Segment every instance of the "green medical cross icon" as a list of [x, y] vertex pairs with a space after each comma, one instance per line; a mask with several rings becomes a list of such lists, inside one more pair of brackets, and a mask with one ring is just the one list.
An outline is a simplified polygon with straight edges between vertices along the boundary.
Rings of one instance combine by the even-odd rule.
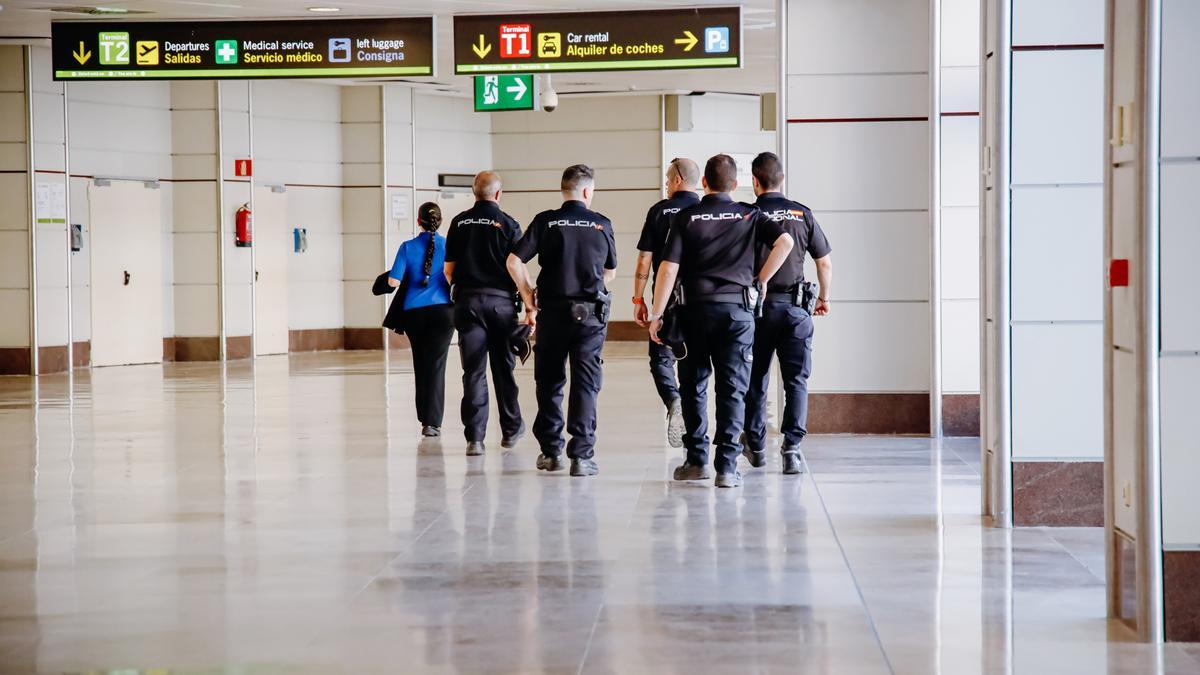
[[237, 64], [238, 60], [237, 40], [217, 40], [215, 43], [215, 62], [219, 65], [230, 65]]

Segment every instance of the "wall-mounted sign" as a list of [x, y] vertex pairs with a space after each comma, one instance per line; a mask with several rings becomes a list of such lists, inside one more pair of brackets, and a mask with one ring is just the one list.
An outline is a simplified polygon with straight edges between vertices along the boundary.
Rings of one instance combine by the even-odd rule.
[[432, 17], [314, 20], [147, 22], [52, 22], [54, 80], [163, 79], [218, 79], [414, 76], [434, 75], [434, 22]]
[[739, 67], [741, 62], [741, 12], [739, 7], [704, 7], [684, 9], [492, 15], [466, 15], [454, 17], [455, 74], [488, 74], [526, 72], [610, 71], [696, 68]]
[[252, 160], [247, 158], [248, 159], [235, 159], [234, 163], [235, 173], [235, 177], [248, 177], [252, 176]]
[[512, 74], [475, 76], [474, 81], [474, 111], [479, 112], [508, 111], [530, 111], [535, 109], [536, 94], [533, 75]]

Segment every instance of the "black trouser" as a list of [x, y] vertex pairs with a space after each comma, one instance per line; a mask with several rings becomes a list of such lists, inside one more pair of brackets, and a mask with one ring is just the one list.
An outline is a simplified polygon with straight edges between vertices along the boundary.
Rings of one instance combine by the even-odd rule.
[[506, 437], [518, 433], [522, 423], [518, 397], [518, 389], [514, 375], [515, 357], [509, 349], [509, 341], [517, 320], [516, 307], [512, 298], [464, 292], [455, 304], [455, 327], [459, 334], [459, 345], [463, 370], [463, 394], [461, 413], [465, 437], [468, 442], [484, 441], [489, 413], [488, 402], [487, 366], [490, 362], [493, 383], [495, 387], [501, 430]]
[[741, 305], [728, 303], [693, 303], [682, 308], [688, 350], [687, 357], [679, 362], [679, 381], [686, 432], [684, 438], [689, 464], [702, 465], [707, 464], [710, 439], [708, 433], [707, 394], [708, 381], [715, 371], [716, 413], [717, 427], [714, 440], [718, 449], [714, 458], [714, 467], [718, 473], [730, 473], [736, 470], [745, 411], [745, 399], [750, 377], [755, 326], [752, 312]]
[[570, 365], [570, 385], [566, 429], [571, 438], [567, 446], [567, 457], [584, 459], [593, 457], [597, 422], [597, 399], [602, 383], [602, 351], [608, 324], [592, 314], [582, 322], [573, 320], [568, 305], [556, 303], [547, 306], [538, 314], [535, 351], [535, 374], [538, 411], [533, 430], [544, 454], [557, 456], [562, 452], [564, 422], [562, 407], [563, 389], [567, 379], [566, 364]]
[[445, 372], [448, 350], [453, 332], [453, 309], [451, 305], [444, 304], [423, 307], [405, 311], [404, 316], [405, 333], [408, 337], [412, 351], [415, 380], [415, 399], [417, 418], [422, 425], [438, 427], [442, 425], [444, 408]]
[[812, 318], [804, 309], [788, 303], [771, 302], [764, 306], [764, 316], [757, 320], [754, 344], [754, 359], [749, 390], [746, 399], [746, 439], [748, 447], [755, 451], [763, 451], [766, 443], [766, 402], [773, 354], [778, 354], [784, 386], [785, 406], [780, 426], [784, 448], [798, 445], [806, 434], [807, 408], [807, 380], [811, 373], [811, 347], [814, 329]]
[[676, 360], [673, 352], [668, 346], [649, 341], [649, 357], [651, 374], [658, 394], [666, 406], [681, 398], [676, 378], [675, 366]]

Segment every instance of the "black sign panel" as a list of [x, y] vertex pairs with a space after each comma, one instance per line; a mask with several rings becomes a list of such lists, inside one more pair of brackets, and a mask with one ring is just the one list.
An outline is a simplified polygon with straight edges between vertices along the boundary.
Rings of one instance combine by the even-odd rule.
[[222, 79], [413, 76], [434, 75], [434, 26], [432, 17], [313, 20], [157, 22], [56, 22], [51, 25], [54, 80]]
[[741, 13], [739, 7], [705, 7], [663, 10], [454, 16], [455, 74], [492, 74], [496, 73], [649, 70], [692, 68], [740, 67], [741, 62]]

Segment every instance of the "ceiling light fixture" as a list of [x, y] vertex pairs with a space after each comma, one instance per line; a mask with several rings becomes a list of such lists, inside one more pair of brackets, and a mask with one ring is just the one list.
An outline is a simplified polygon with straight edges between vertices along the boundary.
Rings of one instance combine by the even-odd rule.
[[322, 6], [318, 6], [314, 7], [309, 7], [306, 9], [310, 12], [319, 13], [335, 13], [340, 11], [340, 8], [336, 7]]

